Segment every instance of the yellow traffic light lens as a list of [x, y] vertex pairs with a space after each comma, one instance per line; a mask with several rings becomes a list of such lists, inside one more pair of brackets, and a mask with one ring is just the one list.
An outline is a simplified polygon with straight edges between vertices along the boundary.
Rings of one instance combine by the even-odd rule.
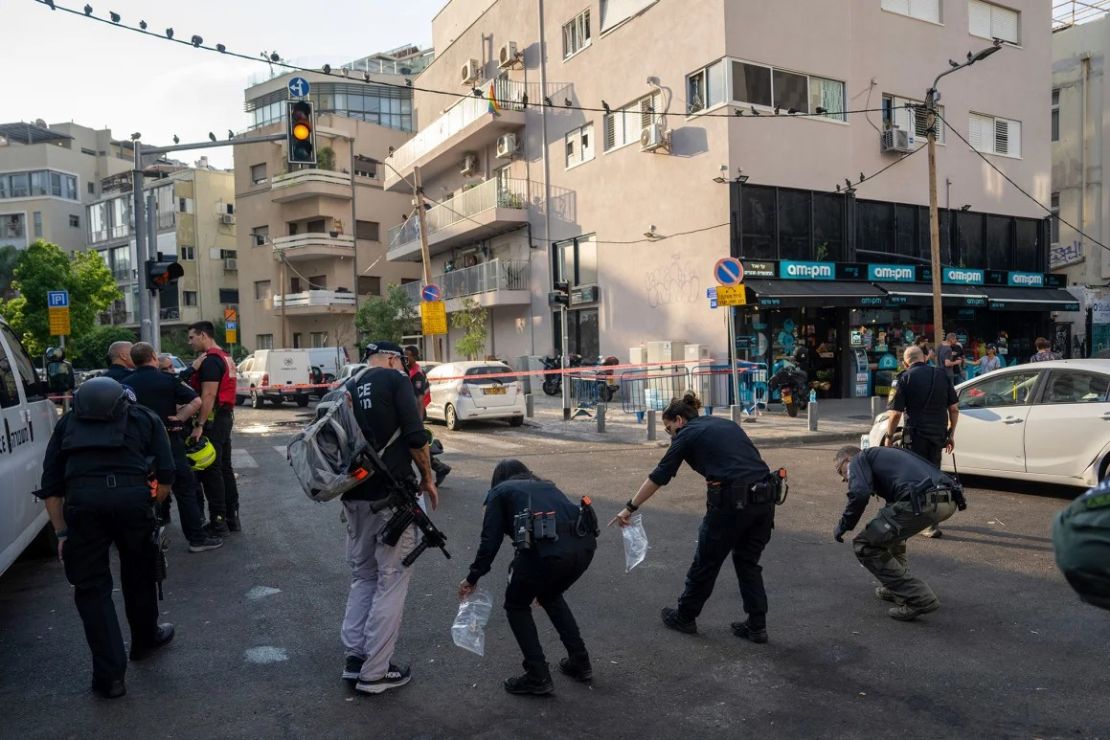
[[311, 132], [309, 126], [302, 123], [299, 123], [293, 126], [293, 137], [299, 141], [306, 141], [309, 137]]

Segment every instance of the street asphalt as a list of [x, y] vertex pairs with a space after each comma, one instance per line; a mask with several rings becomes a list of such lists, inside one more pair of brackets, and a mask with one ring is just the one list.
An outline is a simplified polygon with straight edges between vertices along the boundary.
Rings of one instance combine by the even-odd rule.
[[[1110, 737], [1105, 685], [1110, 658], [1110, 614], [1080, 603], [1053, 565], [1050, 519], [1078, 490], [968, 479], [970, 508], [945, 524], [943, 539], [910, 541], [910, 568], [931, 583], [944, 606], [914, 623], [895, 623], [872, 593], [875, 582], [831, 532], [846, 499], [831, 465], [835, 442], [762, 448], [766, 461], [790, 469], [791, 489], [762, 562], [770, 601], [768, 645], [754, 645], [733, 636], [728, 623], [742, 617], [735, 576], [728, 562], [693, 637], [665, 629], [659, 619], [659, 608], [674, 605], [690, 561], [705, 500], [700, 479], [687, 468], [642, 509], [651, 548], [643, 564], [626, 574], [620, 532], [605, 530], [592, 567], [567, 595], [592, 654], [595, 680], [585, 687], [555, 673], [556, 694], [545, 698], [510, 697], [500, 688], [503, 678], [520, 672], [520, 657], [500, 607], [511, 547], [506, 541], [485, 584], [495, 602], [483, 658], [453, 646], [449, 630], [457, 607], [455, 590], [476, 550], [483, 498], [493, 466], [502, 457], [518, 457], [573, 496], [590, 494], [604, 522], [613, 516], [663, 453], [657, 446], [576, 439], [543, 429], [487, 423], [450, 433], [436, 426], [454, 470], [441, 489], [441, 506], [432, 518], [448, 535], [451, 561], [430, 550], [415, 563], [397, 661], [412, 664], [412, 684], [376, 697], [360, 696], [339, 678], [344, 656], [338, 634], [349, 579], [338, 503], [312, 504], [294, 482], [281, 449], [306, 412], [290, 407], [238, 410], [234, 437], [244, 529], [218, 551], [189, 555], [175, 522], [163, 617], [177, 626], [177, 639], [159, 654], [128, 669], [128, 696], [109, 703], [88, 692], [91, 663], [68, 585], [58, 562], [23, 557], [0, 580], [0, 738], [177, 738], [488, 737], [497, 738], [899, 737]], [[545, 614], [537, 609], [537, 621], [552, 665], [564, 654]]]

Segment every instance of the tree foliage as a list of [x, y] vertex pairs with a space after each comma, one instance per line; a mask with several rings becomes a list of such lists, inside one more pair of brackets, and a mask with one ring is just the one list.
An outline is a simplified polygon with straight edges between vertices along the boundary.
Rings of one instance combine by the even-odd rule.
[[93, 369], [105, 367], [107, 363], [107, 351], [110, 344], [117, 341], [126, 341], [135, 342], [139, 339], [133, 330], [122, 326], [103, 325], [92, 327], [87, 331], [73, 337], [71, 342], [67, 344], [66, 357], [77, 369]]
[[12, 283], [14, 279], [14, 271], [19, 259], [20, 251], [13, 245], [4, 245], [0, 247], [0, 301], [8, 300], [15, 297], [15, 292], [12, 287]]
[[48, 322], [47, 291], [64, 289], [69, 291], [71, 336], [79, 337], [90, 331], [95, 324], [96, 315], [122, 296], [108, 267], [95, 251], [87, 251], [68, 256], [56, 245], [38, 239], [20, 254], [14, 270], [13, 288], [19, 292], [18, 296], [0, 305], [0, 312], [20, 336], [28, 351], [35, 355], [41, 353], [51, 341]]
[[451, 322], [454, 327], [463, 331], [464, 335], [455, 345], [456, 351], [471, 360], [477, 360], [484, 356], [489, 329], [487, 309], [481, 306], [475, 299], [469, 297], [464, 299], [463, 308], [451, 315]]
[[385, 340], [401, 343], [405, 333], [418, 318], [416, 311], [407, 293], [398, 285], [389, 286], [387, 297], [370, 297], [360, 306], [355, 323], [360, 334], [371, 340]]

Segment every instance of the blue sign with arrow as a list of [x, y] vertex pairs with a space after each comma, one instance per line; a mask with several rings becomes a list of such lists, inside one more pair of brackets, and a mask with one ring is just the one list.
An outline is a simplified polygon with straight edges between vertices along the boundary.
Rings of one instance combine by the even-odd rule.
[[291, 96], [297, 98], [303, 98], [309, 96], [310, 84], [305, 78], [298, 76], [292, 78], [288, 84], [288, 90]]

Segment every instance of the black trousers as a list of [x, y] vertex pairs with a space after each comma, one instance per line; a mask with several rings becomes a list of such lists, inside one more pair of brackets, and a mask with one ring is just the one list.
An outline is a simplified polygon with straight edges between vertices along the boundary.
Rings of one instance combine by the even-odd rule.
[[94, 682], [101, 683], [123, 679], [127, 664], [122, 635], [112, 598], [113, 581], [109, 563], [109, 549], [114, 544], [119, 552], [122, 593], [133, 646], [149, 646], [157, 638], [158, 612], [155, 575], [157, 549], [153, 542], [154, 514], [148, 488], [67, 491], [64, 512], [68, 534], [63, 547], [64, 568], [68, 580], [74, 587], [74, 598], [92, 655]]
[[941, 463], [941, 455], [945, 445], [945, 440], [938, 440], [934, 437], [917, 433], [911, 433], [909, 450], [919, 455], [928, 461], [933, 465], [939, 468]]
[[204, 489], [204, 495], [208, 505], [210, 519], [214, 521], [217, 516], [225, 516], [237, 514], [239, 507], [239, 496], [231, 461], [231, 436], [233, 424], [233, 412], [229, 409], [221, 409], [216, 412], [214, 420], [205, 425], [205, 434], [216, 450], [216, 459], [210, 467], [198, 473], [198, 477]]
[[525, 669], [543, 665], [546, 661], [531, 610], [532, 601], [537, 601], [547, 613], [562, 642], [571, 656], [586, 655], [587, 651], [575, 619], [563, 595], [588, 569], [594, 554], [594, 548], [584, 549], [557, 557], [541, 557], [534, 552], [517, 553], [512, 563], [510, 581], [506, 589], [504, 604], [509, 624], [523, 654]]
[[176, 501], [182, 530], [188, 542], [193, 543], [202, 540], [205, 536], [203, 529], [203, 515], [198, 498], [198, 486], [186, 455], [183, 435], [170, 432], [169, 437], [175, 464], [175, 479], [173, 485], [173, 497]]
[[708, 509], [700, 526], [696, 553], [686, 577], [685, 589], [678, 601], [678, 611], [683, 618], [694, 619], [699, 615], [712, 592], [721, 567], [730, 552], [738, 579], [743, 608], [748, 615], [751, 626], [758, 629], [765, 626], [768, 607], [759, 560], [762, 552], [770, 539], [774, 524], [775, 504], [768, 503], [747, 506], [742, 509]]

